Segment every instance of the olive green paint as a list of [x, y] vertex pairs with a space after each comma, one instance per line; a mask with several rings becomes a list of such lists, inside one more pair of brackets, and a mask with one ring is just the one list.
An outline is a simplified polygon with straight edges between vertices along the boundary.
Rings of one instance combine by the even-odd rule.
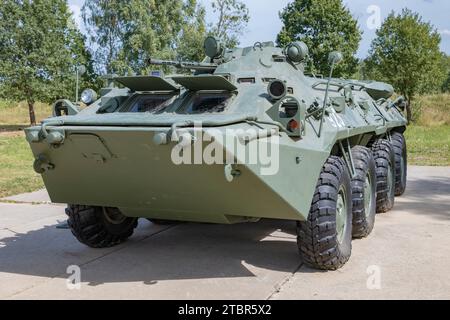
[[[303, 220], [307, 218], [319, 175], [323, 165], [331, 154], [340, 154], [339, 142], [367, 145], [372, 137], [386, 135], [393, 130], [405, 131], [406, 120], [396, 105], [390, 99], [389, 85], [377, 83], [362, 83], [350, 80], [332, 79], [324, 114], [322, 134], [318, 135], [325, 92], [324, 79], [304, 76], [302, 64], [291, 62], [282, 49], [267, 41], [257, 46], [226, 51], [223, 57], [209, 61], [217, 65], [213, 73], [162, 79], [154, 77], [120, 77], [115, 80], [131, 89], [109, 88], [99, 100], [77, 114], [44, 120], [44, 125], [26, 129], [26, 134], [36, 159], [46, 160], [42, 176], [53, 202], [119, 208], [126, 216], [175, 220], [220, 223], [232, 223], [269, 218]], [[226, 136], [228, 129], [259, 129], [270, 133], [256, 136], [245, 143], [246, 152], [261, 141], [275, 136], [279, 136], [279, 172], [273, 175], [261, 175], [262, 164], [235, 164], [232, 171], [240, 173], [228, 182], [224, 164], [175, 165], [170, 156], [177, 142], [155, 139], [155, 135], [175, 133], [194, 135], [212, 128]], [[104, 103], [110, 103], [114, 99], [119, 103], [143, 91], [155, 93], [176, 90], [179, 98], [164, 112], [155, 114], [121, 113], [114, 108], [98, 113]], [[191, 91], [219, 92], [233, 90], [233, 96], [225, 110], [219, 113], [183, 114], [178, 112], [192, 97]], [[277, 78], [285, 83], [289, 91], [285, 99], [298, 102], [299, 110], [292, 119], [300, 120], [301, 130], [290, 132], [286, 130], [287, 119], [273, 109], [277, 105], [283, 106], [283, 101], [273, 100], [268, 93], [268, 84]], [[62, 142], [45, 140], [52, 131], [63, 135]], [[202, 122], [203, 129], [194, 129], [193, 124]], [[225, 153], [235, 154], [224, 146]]]

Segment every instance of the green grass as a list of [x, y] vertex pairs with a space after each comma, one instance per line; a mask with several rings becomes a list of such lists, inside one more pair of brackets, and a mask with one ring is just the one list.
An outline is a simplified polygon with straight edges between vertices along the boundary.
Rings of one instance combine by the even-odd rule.
[[410, 164], [417, 165], [444, 166], [450, 166], [450, 94], [435, 94], [433, 95], [426, 95], [418, 97], [412, 103], [413, 116], [414, 124], [408, 128], [406, 135], [408, 146], [409, 160]]
[[11, 135], [13, 136], [0, 135], [0, 198], [21, 193], [35, 191], [43, 187], [42, 177], [33, 171], [33, 163], [34, 159], [29, 146], [24, 136], [21, 134], [19, 135]]
[[405, 134], [407, 139], [408, 149], [409, 164], [423, 166], [450, 166], [450, 125], [433, 126], [427, 127], [414, 125], [409, 127]]

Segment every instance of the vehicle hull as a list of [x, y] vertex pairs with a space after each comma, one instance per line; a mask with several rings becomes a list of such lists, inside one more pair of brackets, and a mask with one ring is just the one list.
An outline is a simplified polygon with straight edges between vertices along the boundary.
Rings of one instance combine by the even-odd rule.
[[[233, 166], [241, 174], [230, 183], [225, 176], [225, 164], [175, 164], [171, 156], [176, 144], [158, 145], [154, 143], [154, 136], [168, 128], [80, 127], [61, 127], [65, 135], [64, 143], [54, 146], [43, 141], [30, 143], [36, 160], [43, 154], [54, 167], [42, 174], [44, 182], [53, 203], [77, 204], [119, 208], [125, 216], [159, 219], [229, 224], [266, 218], [297, 220], [304, 220], [307, 216], [320, 169], [329, 153], [320, 151], [303, 149], [289, 139], [287, 144], [280, 142], [277, 146], [282, 157], [276, 168], [276, 174], [261, 175], [262, 164], [249, 164], [244, 161]], [[245, 148], [250, 149], [257, 140], [247, 144]], [[28, 133], [41, 128], [36, 127], [27, 130]]]

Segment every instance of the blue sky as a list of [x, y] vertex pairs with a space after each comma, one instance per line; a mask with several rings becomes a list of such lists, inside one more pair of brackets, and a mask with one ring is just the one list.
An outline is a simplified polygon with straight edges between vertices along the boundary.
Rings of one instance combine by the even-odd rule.
[[[444, 0], [343, 0], [353, 15], [358, 21], [361, 29], [364, 33], [358, 54], [359, 58], [367, 56], [370, 44], [375, 35], [378, 13], [382, 20], [392, 11], [400, 12], [402, 8], [407, 7], [421, 14], [424, 20], [432, 23], [441, 34], [442, 38], [441, 50], [450, 55], [450, 1]], [[241, 45], [246, 46], [252, 45], [258, 41], [264, 41], [275, 40], [277, 34], [280, 30], [282, 25], [279, 16], [279, 12], [292, 0], [243, 0], [247, 5], [250, 11], [251, 21], [241, 37]], [[81, 23], [79, 16], [80, 12], [80, 8], [85, 0], [69, 0], [69, 3], [76, 16], [76, 20]], [[207, 19], [208, 22], [214, 22], [216, 17], [210, 10], [210, 0], [200, 0], [208, 10]]]

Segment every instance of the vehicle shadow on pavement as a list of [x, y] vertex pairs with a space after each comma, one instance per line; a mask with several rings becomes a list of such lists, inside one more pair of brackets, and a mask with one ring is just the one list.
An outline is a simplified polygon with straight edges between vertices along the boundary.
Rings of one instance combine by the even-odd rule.
[[403, 211], [413, 214], [427, 215], [440, 220], [450, 220], [450, 178], [446, 177], [428, 177], [425, 179], [411, 178], [409, 179], [407, 189], [404, 196], [396, 198], [394, 210]]
[[177, 225], [149, 236], [154, 225], [142, 219], [135, 235], [126, 243], [115, 248], [94, 250], [78, 243], [68, 230], [57, 229], [54, 225], [37, 230], [5, 237], [0, 240], [0, 273], [20, 274], [48, 278], [68, 278], [67, 268], [72, 265], [80, 266], [82, 273], [82, 282], [96, 285], [107, 283], [139, 281], [151, 285], [163, 280], [228, 278], [243, 277], [256, 277], [260, 268], [290, 273], [296, 271], [301, 263], [297, 250], [295, 238], [295, 223], [281, 220], [264, 220], [258, 223], [227, 226], [223, 225], [197, 224], [189, 223]]

